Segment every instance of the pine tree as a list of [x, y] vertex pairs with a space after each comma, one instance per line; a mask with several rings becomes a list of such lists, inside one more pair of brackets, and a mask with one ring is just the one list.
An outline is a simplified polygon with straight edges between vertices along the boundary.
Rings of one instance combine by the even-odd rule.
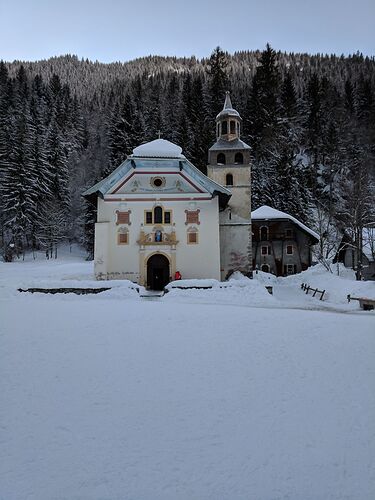
[[207, 158], [208, 150], [212, 143], [211, 141], [212, 133], [212, 123], [208, 120], [209, 114], [208, 107], [205, 96], [203, 82], [201, 76], [196, 75], [192, 81], [191, 90], [190, 109], [191, 143], [189, 150], [190, 155], [189, 157], [194, 165], [198, 167], [202, 172], [206, 173]]
[[37, 183], [37, 177], [34, 165], [30, 156], [32, 127], [28, 110], [26, 105], [19, 100], [14, 119], [14, 131], [10, 138], [11, 149], [6, 168], [2, 181], [0, 194], [3, 200], [4, 221], [4, 225], [10, 232], [9, 236], [10, 240], [15, 247], [15, 251], [17, 255], [23, 254], [27, 245], [33, 223], [36, 217]]
[[[59, 200], [66, 224], [66, 234], [80, 238], [77, 222], [81, 216], [80, 195], [86, 185], [101, 177], [110, 163], [111, 148], [119, 152], [111, 170], [138, 144], [157, 138], [159, 129], [163, 138], [182, 144], [188, 158], [205, 172], [207, 151], [214, 141], [214, 119], [222, 107], [225, 91], [232, 90], [234, 101], [244, 121], [242, 137], [253, 147], [253, 206], [263, 203], [274, 204], [290, 213], [304, 213], [304, 209], [294, 208], [291, 194], [298, 185], [298, 197], [304, 198], [305, 188], [313, 190], [314, 213], [323, 213], [322, 220], [332, 220], [348, 206], [348, 192], [356, 192], [354, 172], [359, 172], [353, 152], [353, 143], [368, 171], [368, 182], [371, 187], [375, 169], [375, 61], [358, 53], [348, 57], [276, 53], [268, 46], [263, 53], [243, 51], [231, 56], [217, 48], [209, 59], [149, 57], [125, 64], [101, 65], [69, 56], [23, 65], [19, 62], [0, 64], [0, 221], [3, 249], [14, 237], [11, 221], [16, 206], [23, 206], [16, 219], [24, 217], [18, 250], [34, 245], [35, 221], [32, 215], [32, 199], [37, 191], [36, 208], [37, 215], [42, 209], [41, 202]], [[117, 104], [116, 118], [120, 117], [127, 100], [133, 111], [124, 113], [129, 126], [125, 137], [117, 141], [108, 129], [116, 124], [110, 119]], [[291, 187], [288, 193], [288, 175]]]
[[93, 260], [94, 256], [94, 246], [95, 226], [97, 215], [97, 210], [96, 205], [89, 201], [85, 200], [83, 211], [84, 215], [83, 220], [83, 228], [81, 242], [87, 253], [87, 260]]
[[250, 143], [256, 158], [266, 158], [269, 153], [273, 149], [278, 133], [278, 118], [279, 102], [278, 98], [279, 94], [280, 76], [277, 66], [277, 59], [276, 52], [267, 44], [266, 48], [258, 59], [259, 63], [253, 81], [248, 109], [249, 113], [249, 132], [251, 139]]
[[140, 144], [143, 138], [142, 131], [142, 126], [139, 119], [139, 115], [129, 95], [126, 95], [124, 102], [122, 106], [116, 106], [112, 114], [108, 135], [109, 147], [109, 171], [110, 171], [119, 166], [133, 150], [136, 146]]
[[211, 117], [213, 119], [221, 111], [226, 91], [230, 90], [229, 85], [229, 81], [226, 70], [228, 65], [227, 54], [219, 47], [217, 47], [212, 53], [208, 62], [209, 87], [211, 106]]
[[322, 112], [323, 101], [321, 81], [315, 72], [311, 77], [308, 83], [306, 108], [307, 120], [306, 118], [305, 130], [307, 150], [311, 158], [310, 172], [308, 178], [309, 186], [312, 190], [316, 199], [318, 196], [318, 187], [317, 182], [319, 165], [321, 161], [321, 156], [323, 137], [323, 110]]

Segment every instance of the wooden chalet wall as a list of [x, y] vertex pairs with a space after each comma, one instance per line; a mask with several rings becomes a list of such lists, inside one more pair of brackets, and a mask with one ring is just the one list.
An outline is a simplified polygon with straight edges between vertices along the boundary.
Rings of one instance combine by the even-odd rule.
[[297, 273], [307, 269], [311, 264], [311, 247], [314, 242], [310, 235], [304, 231], [296, 224], [288, 220], [253, 220], [252, 224], [253, 260], [253, 270], [263, 270], [274, 274], [280, 276]]

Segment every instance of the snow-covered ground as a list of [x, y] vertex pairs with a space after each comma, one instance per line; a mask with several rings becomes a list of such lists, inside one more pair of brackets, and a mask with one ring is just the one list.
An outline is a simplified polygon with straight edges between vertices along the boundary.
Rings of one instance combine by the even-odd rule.
[[[339, 278], [316, 267], [300, 275], [278, 279], [260, 272], [252, 282], [238, 276], [226, 289], [216, 286], [209, 290], [173, 290], [160, 299], [142, 299], [128, 282], [115, 282], [114, 289], [94, 296], [18, 294], [17, 287], [46, 286], [104, 286], [92, 280], [92, 263], [67, 253], [60, 261], [39, 260], [0, 265], [0, 499], [4, 500], [230, 499], [263, 500], [372, 500], [375, 496], [375, 311], [361, 312], [357, 303], [346, 304], [346, 294], [375, 297], [375, 283], [355, 283], [350, 272]], [[300, 282], [327, 289], [327, 300], [322, 302], [300, 291]], [[273, 297], [265, 291], [264, 283], [274, 286]]]

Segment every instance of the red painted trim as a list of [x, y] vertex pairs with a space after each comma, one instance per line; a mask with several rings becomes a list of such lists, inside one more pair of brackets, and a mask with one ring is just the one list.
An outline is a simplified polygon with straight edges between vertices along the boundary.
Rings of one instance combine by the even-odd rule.
[[189, 183], [199, 191], [197, 192], [202, 192], [200, 193], [206, 192], [202, 190], [197, 186], [188, 178], [181, 172], [178, 173]]
[[160, 201], [192, 201], [194, 200], [199, 201], [205, 201], [210, 200], [213, 198], [211, 197], [202, 197], [198, 198], [194, 197], [176, 198], [106, 198], [105, 196], [104, 201], [109, 202], [121, 202], [128, 201], [126, 202], [139, 201], [147, 201], [151, 202]]
[[116, 194], [122, 186], [136, 174], [141, 175], [147, 174], [158, 175], [164, 174], [165, 175], [175, 175], [177, 174], [181, 176], [200, 193], [204, 193], [205, 191], [200, 188], [181, 172], [175, 172], [167, 171], [169, 172], [159, 171], [133, 171], [128, 177], [124, 179], [118, 187], [113, 191], [108, 194]]
[[188, 200], [206, 200], [210, 200], [213, 198], [211, 197], [203, 197], [199, 198], [187, 197], [185, 198], [160, 198], [161, 201], [171, 201]]
[[108, 194], [116, 194], [117, 191], [137, 172], [134, 171], [130, 174], [131, 175], [126, 178], [125, 179], [113, 192], [112, 192]]

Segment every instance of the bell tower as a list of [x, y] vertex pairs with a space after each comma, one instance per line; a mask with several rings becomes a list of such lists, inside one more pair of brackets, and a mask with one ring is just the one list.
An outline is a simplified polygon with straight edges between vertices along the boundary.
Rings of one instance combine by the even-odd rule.
[[231, 213], [239, 216], [245, 219], [250, 219], [251, 207], [250, 164], [250, 147], [240, 139], [242, 119], [238, 111], [233, 108], [229, 92], [227, 90], [223, 110], [216, 116], [216, 143], [209, 149], [208, 160], [207, 175], [218, 183], [225, 186], [233, 193], [229, 203]]
[[232, 194], [226, 209], [220, 212], [220, 242], [221, 276], [224, 280], [231, 272], [239, 271], [250, 276], [252, 268], [252, 244], [251, 221], [251, 169], [250, 165], [251, 153], [250, 146], [241, 140], [241, 131], [242, 119], [238, 111], [233, 108], [229, 92], [226, 92], [223, 110], [216, 116], [216, 142], [209, 150], [208, 157], [207, 176], [219, 184], [226, 187]]

